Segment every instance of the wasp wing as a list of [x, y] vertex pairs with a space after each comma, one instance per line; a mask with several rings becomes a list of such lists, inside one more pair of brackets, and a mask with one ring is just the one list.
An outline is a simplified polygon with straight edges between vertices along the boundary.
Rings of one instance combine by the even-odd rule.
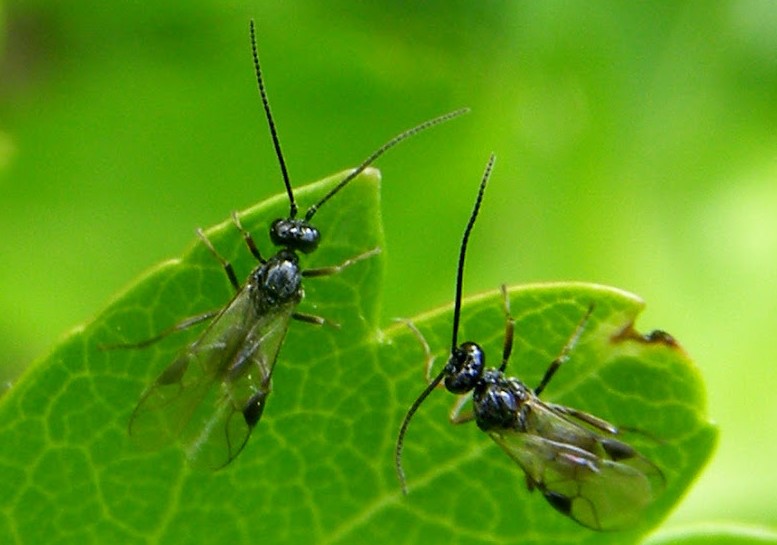
[[284, 305], [258, 316], [249, 293], [244, 289], [215, 317], [200, 337], [184, 349], [143, 394], [131, 417], [129, 428], [131, 437], [142, 447], [154, 449], [178, 439], [183, 444], [192, 465], [214, 470], [226, 465], [240, 453], [260, 417], [271, 388], [271, 375], [293, 311], [294, 304]]
[[490, 431], [489, 435], [524, 471], [529, 489], [537, 488], [554, 508], [584, 526], [597, 530], [610, 530], [623, 529], [635, 524], [644, 510], [653, 500], [663, 485], [663, 476], [658, 468], [626, 444], [607, 436], [600, 435], [558, 414], [538, 400], [533, 400], [529, 406], [526, 432], [511, 429]]

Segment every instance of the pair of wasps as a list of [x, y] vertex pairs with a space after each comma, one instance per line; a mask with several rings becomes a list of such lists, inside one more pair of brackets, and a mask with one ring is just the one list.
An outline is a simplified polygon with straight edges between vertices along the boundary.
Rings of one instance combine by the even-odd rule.
[[[170, 332], [209, 320], [207, 327], [194, 342], [184, 348], [141, 397], [130, 418], [129, 433], [141, 446], [158, 447], [177, 440], [185, 445], [191, 464], [214, 470], [223, 468], [239, 455], [262, 416], [271, 387], [271, 376], [291, 318], [321, 325], [325, 319], [295, 311], [303, 296], [302, 278], [334, 274], [377, 253], [372, 249], [339, 265], [314, 269], [302, 269], [299, 256], [317, 250], [321, 235], [311, 222], [319, 209], [390, 148], [413, 135], [468, 112], [464, 108], [425, 122], [404, 132], [384, 144], [345, 177], [300, 219], [263, 83], [252, 20], [250, 29], [253, 58], [260, 94], [290, 204], [289, 218], [275, 220], [270, 227], [270, 241], [281, 249], [266, 259], [234, 213], [233, 220], [259, 264], [241, 286], [230, 263], [221, 257], [202, 231], [197, 231], [203, 243], [220, 262], [237, 294], [222, 310], [190, 318], [151, 340], [118, 346], [136, 348], [150, 344]], [[429, 394], [442, 382], [447, 390], [458, 395], [470, 394], [474, 411], [465, 417], [457, 409], [451, 417], [456, 422], [474, 420], [523, 470], [529, 490], [537, 489], [552, 507], [584, 526], [600, 531], [633, 525], [664, 485], [660, 469], [629, 445], [617, 439], [618, 428], [604, 420], [579, 410], [542, 401], [539, 397], [580, 339], [594, 306], [590, 306], [536, 388], [530, 388], [518, 379], [506, 374], [514, 333], [507, 292], [503, 286], [506, 326], [502, 362], [498, 368], [485, 368], [485, 353], [476, 342], [458, 343], [464, 262], [469, 236], [475, 223], [494, 162], [492, 154], [481, 181], [475, 205], [464, 232], [458, 263], [451, 349], [447, 363], [411, 406], [401, 425], [396, 446], [396, 469], [403, 491], [407, 491], [401, 463], [402, 446], [412, 417]], [[407, 324], [425, 346], [431, 371], [430, 349], [413, 325]]]

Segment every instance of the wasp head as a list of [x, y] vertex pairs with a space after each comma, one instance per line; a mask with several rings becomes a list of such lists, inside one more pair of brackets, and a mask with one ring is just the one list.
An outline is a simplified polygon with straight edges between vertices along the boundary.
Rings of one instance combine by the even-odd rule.
[[293, 251], [299, 251], [305, 253], [309, 253], [317, 249], [320, 241], [320, 231], [304, 220], [294, 219], [278, 219], [272, 223], [270, 230], [270, 237], [274, 245], [283, 247]]
[[447, 390], [453, 393], [458, 394], [469, 392], [475, 387], [482, 376], [485, 365], [485, 354], [478, 344], [471, 342], [464, 342], [452, 352], [445, 367], [446, 375], [444, 384]]

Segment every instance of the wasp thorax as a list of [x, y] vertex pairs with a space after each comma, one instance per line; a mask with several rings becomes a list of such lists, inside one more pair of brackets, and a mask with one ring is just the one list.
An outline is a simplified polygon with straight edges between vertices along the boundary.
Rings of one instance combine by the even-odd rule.
[[518, 427], [520, 408], [526, 396], [524, 387], [516, 380], [505, 377], [503, 372], [495, 369], [491, 369], [483, 373], [482, 379], [473, 392], [473, 405], [477, 426], [484, 431], [513, 428]]
[[485, 364], [485, 354], [478, 344], [470, 342], [465, 342], [453, 351], [446, 365], [448, 372], [444, 383], [447, 390], [453, 393], [459, 394], [468, 392], [475, 387], [483, 372]]
[[265, 264], [257, 270], [255, 278], [255, 293], [260, 299], [260, 308], [267, 305], [271, 306], [291, 302], [297, 303], [302, 299], [301, 273], [297, 257], [295, 253], [289, 250], [281, 250]]
[[270, 233], [270, 237], [272, 241], [276, 246], [281, 246], [296, 251], [300, 251], [304, 253], [309, 253], [317, 249], [320, 241], [320, 232], [314, 227], [304, 220], [292, 219], [278, 219], [271, 224]]

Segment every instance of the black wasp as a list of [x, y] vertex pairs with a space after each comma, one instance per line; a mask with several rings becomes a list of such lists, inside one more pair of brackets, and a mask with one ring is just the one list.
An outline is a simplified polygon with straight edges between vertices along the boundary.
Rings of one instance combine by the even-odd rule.
[[[447, 363], [412, 405], [403, 420], [396, 445], [396, 469], [402, 488], [406, 493], [406, 479], [401, 464], [401, 456], [405, 435], [411, 418], [428, 395], [442, 382], [448, 391], [462, 396], [451, 413], [452, 423], [463, 423], [474, 419], [478, 427], [489, 435], [523, 470], [529, 490], [538, 490], [553, 508], [584, 526], [596, 530], [622, 529], [636, 523], [642, 513], [664, 486], [664, 478], [659, 468], [626, 443], [614, 438], [619, 432], [618, 428], [603, 419], [573, 408], [542, 401], [539, 397], [557, 371], [567, 360], [580, 338], [593, 311], [593, 305], [589, 307], [566, 343], [546, 371], [538, 386], [532, 390], [517, 378], [507, 376], [505, 372], [512, 350], [514, 327], [506, 287], [502, 286], [506, 324], [501, 366], [497, 368], [485, 368], [485, 352], [474, 342], [458, 343], [464, 262], [468, 240], [477, 216], [495, 158], [492, 154], [485, 170], [474, 207], [463, 236], [458, 263], [451, 349]], [[427, 379], [431, 377], [432, 356], [429, 346], [412, 323], [407, 323], [420, 340], [427, 354]], [[471, 393], [473, 411], [462, 415], [463, 405], [470, 397]]]
[[229, 464], [244, 448], [253, 429], [261, 418], [271, 387], [271, 376], [291, 319], [317, 324], [326, 323], [323, 318], [295, 311], [303, 296], [302, 278], [334, 274], [355, 263], [376, 254], [380, 249], [373, 249], [335, 266], [302, 270], [298, 255], [312, 253], [319, 246], [320, 232], [310, 223], [318, 209], [390, 148], [416, 133], [465, 113], [465, 108], [428, 121], [402, 133], [384, 144], [347, 175], [300, 219], [264, 86], [257, 51], [254, 24], [251, 20], [250, 33], [254, 65], [261, 98], [290, 204], [289, 218], [275, 220], [270, 226], [270, 240], [281, 249], [269, 258], [263, 258], [250, 234], [242, 227], [236, 214], [231, 216], [251, 252], [259, 262], [242, 287], [230, 263], [220, 256], [201, 230], [197, 232], [202, 241], [221, 263], [236, 293], [224, 309], [188, 319], [152, 339], [124, 347], [146, 346], [172, 332], [212, 318], [203, 333], [182, 351], [143, 394], [132, 414], [129, 425], [130, 436], [139, 444], [147, 448], [156, 448], [176, 440], [180, 441], [193, 465], [214, 470]]

